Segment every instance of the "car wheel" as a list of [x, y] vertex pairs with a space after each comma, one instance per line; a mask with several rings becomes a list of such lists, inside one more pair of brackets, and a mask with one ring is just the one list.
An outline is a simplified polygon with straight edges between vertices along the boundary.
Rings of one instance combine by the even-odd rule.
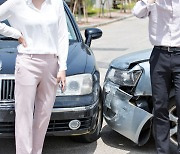
[[102, 99], [100, 98], [98, 106], [98, 117], [96, 123], [96, 127], [91, 131], [87, 134], [82, 135], [78, 136], [74, 136], [72, 139], [78, 142], [89, 143], [96, 141], [100, 136], [102, 126], [103, 118], [103, 112]]
[[[178, 123], [178, 118], [176, 112], [175, 98], [173, 96], [170, 100], [170, 102], [168, 108], [169, 113], [170, 129], [170, 147], [173, 152], [177, 147], [178, 144], [177, 139], [177, 129], [178, 125], [177, 121]], [[154, 129], [152, 129], [153, 131], [153, 138], [154, 136]]]
[[177, 113], [175, 102], [175, 98], [173, 97], [170, 102], [169, 108], [169, 112], [170, 128], [170, 141], [172, 145], [172, 146], [177, 147], [178, 144], [177, 139], [177, 135], [178, 119], [177, 115], [176, 111]]

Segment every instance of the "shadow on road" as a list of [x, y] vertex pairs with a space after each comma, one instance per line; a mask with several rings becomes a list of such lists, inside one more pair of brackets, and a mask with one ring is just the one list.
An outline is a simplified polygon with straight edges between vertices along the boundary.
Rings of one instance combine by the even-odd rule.
[[89, 143], [90, 144], [84, 143], [79, 143], [74, 141], [69, 137], [47, 137], [45, 141], [44, 147], [43, 154], [93, 154], [97, 146], [97, 142]]
[[[140, 147], [138, 146], [130, 140], [126, 138], [118, 133], [114, 131], [107, 125], [105, 125], [102, 130], [102, 132], [101, 137], [103, 141], [106, 145], [114, 148], [124, 150], [129, 152], [126, 154], [155, 154], [155, 150], [154, 140], [151, 138], [144, 146]], [[153, 148], [154, 150], [152, 150]]]
[[[84, 143], [80, 143], [72, 141], [70, 137], [59, 137], [51, 136], [53, 137], [47, 136], [49, 137], [46, 137], [44, 145], [43, 154], [93, 154], [97, 146], [97, 142], [91, 143], [90, 144]], [[13, 138], [1, 138], [0, 141], [0, 154], [15, 154], [15, 139]]]

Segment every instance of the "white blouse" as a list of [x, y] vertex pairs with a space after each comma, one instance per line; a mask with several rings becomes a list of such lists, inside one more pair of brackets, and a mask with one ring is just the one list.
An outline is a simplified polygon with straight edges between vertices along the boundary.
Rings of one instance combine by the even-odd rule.
[[62, 0], [45, 0], [42, 5], [40, 10], [33, 5], [32, 0], [8, 0], [1, 5], [0, 6], [0, 22], [7, 19], [10, 23], [11, 27], [10, 27], [3, 23], [0, 23], [0, 34], [17, 39], [22, 35], [25, 39], [28, 47], [23, 47], [22, 43], [17, 47], [19, 53], [32, 54], [56, 54], [58, 57], [58, 62], [60, 69], [58, 70], [66, 70], [67, 66], [66, 64], [68, 52], [69, 43], [67, 25], [66, 20], [65, 13]]

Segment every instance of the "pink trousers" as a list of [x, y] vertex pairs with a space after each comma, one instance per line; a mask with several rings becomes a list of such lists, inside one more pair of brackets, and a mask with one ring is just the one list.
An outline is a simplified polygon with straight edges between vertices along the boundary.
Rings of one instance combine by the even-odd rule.
[[16, 153], [17, 154], [41, 154], [43, 146], [45, 136], [49, 122], [51, 113], [56, 96], [57, 82], [56, 78], [58, 67], [57, 57], [54, 55], [46, 54], [42, 55], [34, 54], [30, 55], [26, 54], [18, 54], [16, 59], [15, 74], [15, 109], [16, 113], [15, 124]]

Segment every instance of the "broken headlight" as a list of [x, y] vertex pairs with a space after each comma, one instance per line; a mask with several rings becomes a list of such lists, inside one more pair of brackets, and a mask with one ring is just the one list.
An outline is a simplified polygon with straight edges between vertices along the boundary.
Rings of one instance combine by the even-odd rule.
[[121, 70], [112, 68], [109, 72], [106, 77], [106, 80], [110, 80], [112, 82], [121, 86], [135, 86], [140, 77], [142, 73], [142, 70], [140, 66], [138, 65], [134, 66], [132, 69], [128, 70]]

